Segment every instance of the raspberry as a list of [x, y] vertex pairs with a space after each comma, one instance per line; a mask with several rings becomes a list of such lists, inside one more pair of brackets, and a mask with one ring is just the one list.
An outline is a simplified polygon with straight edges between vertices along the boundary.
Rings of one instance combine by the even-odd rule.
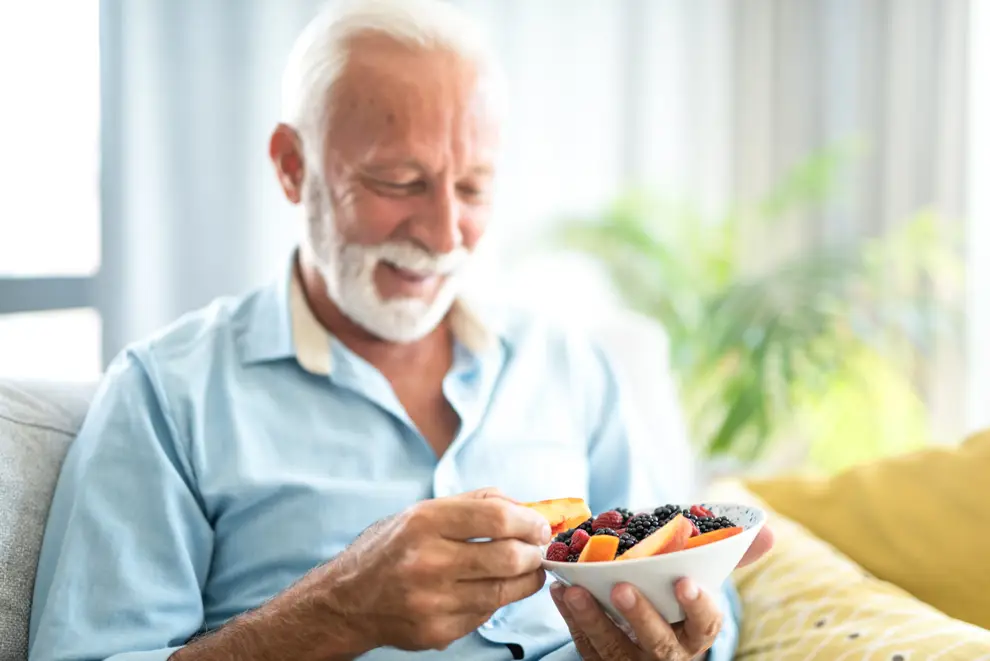
[[712, 516], [712, 513], [708, 510], [698, 505], [693, 505], [688, 512], [698, 518], [707, 518]]
[[548, 548], [546, 554], [546, 559], [550, 561], [559, 562], [566, 562], [569, 554], [569, 550], [567, 545], [561, 542], [553, 542]]
[[699, 526], [695, 521], [690, 521], [690, 522], [692, 526], [692, 530], [691, 537], [694, 537], [700, 535], [701, 533]]
[[626, 533], [626, 528], [619, 528], [621, 529], [617, 529], [616, 531], [620, 536]]
[[623, 527], [625, 520], [622, 514], [613, 510], [599, 514], [592, 524], [592, 531], [596, 533], [599, 529], [606, 528], [614, 530]]
[[570, 545], [570, 553], [579, 553], [582, 551], [590, 537], [586, 531], [580, 529], [575, 531], [571, 538]]

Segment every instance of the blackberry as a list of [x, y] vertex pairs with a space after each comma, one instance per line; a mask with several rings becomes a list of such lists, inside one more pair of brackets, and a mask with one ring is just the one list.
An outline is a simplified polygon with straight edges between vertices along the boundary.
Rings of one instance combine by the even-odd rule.
[[626, 533], [631, 536], [640, 541], [657, 529], [661, 525], [657, 516], [648, 514], [640, 514], [633, 517], [627, 522]]
[[663, 506], [659, 507], [654, 510], [654, 514], [660, 522], [660, 526], [664, 524], [680, 512], [680, 508], [676, 505], [668, 504]]
[[592, 534], [593, 536], [606, 535], [617, 537], [621, 537], [618, 533], [613, 530], [609, 528], [600, 528]]
[[632, 519], [633, 513], [628, 508], [619, 508], [615, 508], [614, 512], [615, 511], [619, 513], [623, 516], [623, 523], [627, 523], [631, 517]]
[[569, 554], [566, 561], [570, 563], [575, 563], [578, 561], [579, 555], [580, 554], [573, 553]]
[[640, 540], [627, 533], [620, 536], [620, 541], [616, 556], [618, 557], [630, 549], [640, 541]]
[[560, 533], [554, 538], [554, 541], [561, 542], [566, 544], [570, 544], [571, 539], [576, 528], [573, 528]]
[[707, 518], [701, 518], [696, 523], [701, 533], [705, 533], [726, 528], [736, 527], [736, 524], [724, 516], [723, 517]]
[[592, 533], [592, 525], [595, 517], [591, 517], [579, 525], [578, 528], [586, 531], [590, 536]]

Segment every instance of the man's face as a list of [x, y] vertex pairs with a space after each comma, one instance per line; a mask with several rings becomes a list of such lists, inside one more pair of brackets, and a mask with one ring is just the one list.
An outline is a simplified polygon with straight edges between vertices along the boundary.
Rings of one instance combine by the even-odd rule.
[[309, 223], [310, 244], [331, 298], [346, 316], [376, 335], [390, 341], [409, 342], [420, 338], [438, 326], [456, 297], [459, 278], [488, 224], [498, 135], [496, 110], [488, 80], [471, 65], [444, 51], [417, 53], [384, 38], [368, 37], [355, 43], [352, 58], [334, 90], [321, 169], [309, 167], [303, 192]]

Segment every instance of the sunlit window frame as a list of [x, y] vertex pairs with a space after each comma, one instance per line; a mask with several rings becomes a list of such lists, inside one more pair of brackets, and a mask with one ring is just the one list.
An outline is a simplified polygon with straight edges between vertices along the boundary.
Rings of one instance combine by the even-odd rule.
[[120, 228], [111, 226], [116, 215], [105, 213], [108, 200], [105, 182], [113, 180], [117, 163], [113, 160], [117, 146], [107, 139], [112, 133], [106, 130], [107, 123], [120, 104], [107, 95], [112, 86], [105, 84], [108, 80], [114, 82], [120, 77], [119, 65], [113, 66], [114, 54], [107, 51], [119, 42], [109, 38], [112, 28], [120, 28], [119, 21], [112, 21], [114, 16], [104, 3], [100, 3], [100, 159], [100, 193], [99, 197], [100, 266], [93, 274], [73, 276], [24, 276], [0, 275], [0, 316], [24, 313], [46, 312], [85, 308], [96, 309], [102, 320], [102, 352], [104, 364], [119, 340], [115, 334], [113, 319], [119, 312], [113, 301], [117, 292], [114, 276], [119, 270], [115, 257], [119, 257]]

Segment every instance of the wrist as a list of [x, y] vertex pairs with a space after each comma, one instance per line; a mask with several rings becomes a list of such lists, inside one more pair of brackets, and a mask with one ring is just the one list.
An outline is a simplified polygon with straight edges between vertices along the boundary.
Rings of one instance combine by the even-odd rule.
[[350, 661], [380, 646], [376, 641], [366, 622], [362, 622], [359, 616], [348, 612], [343, 604], [347, 603], [345, 599], [338, 600], [340, 594], [335, 589], [322, 590], [313, 608], [314, 623], [327, 633], [325, 644], [321, 646], [326, 661]]
[[324, 633], [319, 645], [322, 661], [350, 661], [380, 646], [367, 625], [367, 620], [354, 613], [346, 605], [353, 602], [348, 598], [346, 586], [336, 578], [347, 573], [335, 565], [340, 562], [338, 558], [311, 572], [281, 596], [289, 597], [298, 590], [297, 597], [289, 599], [292, 616], [307, 628], [312, 628]]

